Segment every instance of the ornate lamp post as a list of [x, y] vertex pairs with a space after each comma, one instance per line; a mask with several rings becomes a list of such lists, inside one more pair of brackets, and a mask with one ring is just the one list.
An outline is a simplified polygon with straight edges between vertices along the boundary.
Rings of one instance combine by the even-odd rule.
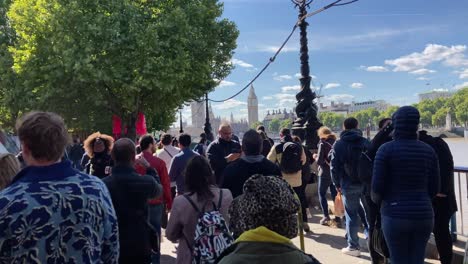
[[182, 115], [182, 111], [183, 107], [179, 107], [179, 112], [180, 118], [179, 116], [180, 122], [180, 131], [179, 129], [180, 134], [184, 133], [183, 126]]
[[214, 136], [212, 132], [212, 128], [210, 123], [209, 110], [208, 97], [208, 93], [205, 93], [205, 99], [206, 121], [204, 127], [204, 131], [206, 135], [208, 141], [212, 142], [214, 140]]
[[[305, 141], [305, 144], [308, 149], [316, 149], [319, 139], [317, 133], [318, 128], [322, 125], [317, 117], [318, 112], [318, 108], [314, 101], [317, 97], [316, 93], [311, 90], [310, 85], [311, 81], [309, 65], [307, 30], [308, 23], [304, 20], [302, 20], [299, 25], [300, 31], [300, 46], [301, 76], [300, 80], [301, 86], [301, 91], [296, 96], [297, 101], [296, 110], [297, 117], [292, 128], [293, 134], [298, 136]], [[307, 9], [313, 0], [291, 0], [299, 10], [299, 17], [300, 19], [307, 15]]]

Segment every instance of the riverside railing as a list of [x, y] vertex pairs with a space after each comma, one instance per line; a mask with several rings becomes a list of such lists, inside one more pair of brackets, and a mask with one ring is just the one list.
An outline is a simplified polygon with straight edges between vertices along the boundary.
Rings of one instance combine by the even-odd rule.
[[457, 235], [462, 235], [460, 236], [468, 237], [468, 181], [468, 167], [455, 166], [454, 175], [455, 193], [458, 206], [458, 211], [456, 215], [457, 229]]

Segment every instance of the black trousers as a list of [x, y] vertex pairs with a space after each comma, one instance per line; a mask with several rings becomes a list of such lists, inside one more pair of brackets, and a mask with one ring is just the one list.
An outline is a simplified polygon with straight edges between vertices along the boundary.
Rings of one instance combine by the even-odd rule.
[[453, 255], [453, 244], [450, 232], [449, 225], [451, 217], [453, 213], [450, 209], [449, 199], [445, 197], [444, 198], [436, 197], [433, 202], [434, 214], [435, 214], [433, 231], [435, 238], [436, 245], [439, 253], [441, 264], [451, 264]]
[[293, 189], [299, 197], [301, 205], [302, 217], [304, 223], [307, 223], [308, 219], [307, 212], [306, 210], [308, 206], [305, 193], [306, 183], [304, 183], [304, 181], [302, 185], [297, 187], [293, 187]]
[[363, 196], [363, 199], [362, 199], [366, 213], [367, 223], [368, 223], [369, 237], [367, 241], [368, 249], [370, 253], [371, 259], [372, 264], [377, 264], [386, 263], [386, 259], [375, 251], [371, 242], [372, 240], [371, 238], [377, 223], [380, 227], [381, 220], [379, 206], [374, 203], [371, 199], [370, 194], [366, 192]]

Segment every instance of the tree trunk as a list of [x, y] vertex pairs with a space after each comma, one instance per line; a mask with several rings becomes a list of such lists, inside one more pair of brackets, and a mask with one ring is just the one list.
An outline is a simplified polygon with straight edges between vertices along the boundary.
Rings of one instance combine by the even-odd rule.
[[128, 127], [127, 137], [135, 142], [136, 142], [136, 136], [137, 138], [136, 131], [136, 124], [137, 114], [133, 113], [130, 115]]

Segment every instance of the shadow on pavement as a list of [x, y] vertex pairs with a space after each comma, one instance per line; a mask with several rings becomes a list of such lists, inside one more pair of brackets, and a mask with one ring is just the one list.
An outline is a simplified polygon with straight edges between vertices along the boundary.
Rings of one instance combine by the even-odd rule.
[[161, 255], [160, 259], [160, 263], [163, 264], [174, 264], [176, 260], [177, 259], [173, 257], [168, 255]]

